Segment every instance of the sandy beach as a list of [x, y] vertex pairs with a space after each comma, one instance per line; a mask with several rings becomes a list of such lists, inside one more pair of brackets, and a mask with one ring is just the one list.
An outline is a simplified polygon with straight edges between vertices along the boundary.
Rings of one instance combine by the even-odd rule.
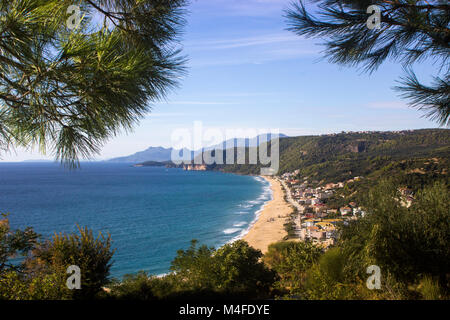
[[268, 246], [272, 243], [282, 240], [287, 234], [283, 226], [287, 218], [292, 211], [292, 209], [284, 199], [284, 194], [280, 182], [269, 176], [261, 176], [265, 179], [270, 182], [273, 195], [273, 199], [266, 203], [258, 219], [248, 232], [242, 239], [246, 241], [253, 247], [260, 250], [264, 253], [267, 252]]

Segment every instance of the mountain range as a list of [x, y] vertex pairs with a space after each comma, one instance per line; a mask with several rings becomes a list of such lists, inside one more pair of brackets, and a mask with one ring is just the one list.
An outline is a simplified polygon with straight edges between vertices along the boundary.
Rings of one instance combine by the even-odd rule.
[[[145, 150], [127, 156], [119, 157], [108, 160], [110, 162], [126, 162], [135, 163], [147, 161], [153, 161], [162, 162], [171, 160], [172, 151], [182, 153], [186, 156], [186, 160], [191, 160], [197, 155], [202, 153], [202, 152], [214, 149], [224, 149], [228, 146], [241, 147], [254, 147], [262, 143], [267, 141], [263, 138], [264, 134], [262, 134], [252, 138], [238, 138], [230, 139], [216, 145], [206, 147], [202, 149], [193, 151], [186, 149], [177, 149], [160, 147], [150, 147]], [[269, 134], [266, 136], [268, 141], [277, 137], [282, 138], [286, 138], [287, 136], [283, 134]]]

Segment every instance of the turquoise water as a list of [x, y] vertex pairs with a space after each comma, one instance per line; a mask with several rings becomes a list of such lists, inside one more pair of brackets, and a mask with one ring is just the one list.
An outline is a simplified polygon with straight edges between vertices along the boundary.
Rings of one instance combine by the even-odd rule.
[[116, 251], [113, 258], [112, 276], [117, 277], [143, 270], [156, 275], [168, 272], [171, 260], [175, 257], [177, 250], [187, 248], [191, 239], [197, 239], [202, 244], [217, 247], [242, 236], [252, 223], [265, 202], [271, 198], [269, 183], [259, 177], [243, 176], [215, 172], [187, 171], [157, 167], [147, 167], [135, 168], [129, 164], [83, 163], [81, 169], [74, 171], [67, 170], [54, 163], [0, 163], [0, 212], [8, 212], [12, 228], [21, 228], [31, 226], [45, 238], [49, 238], [56, 232], [76, 232], [76, 224], [87, 226], [95, 231], [110, 232]]

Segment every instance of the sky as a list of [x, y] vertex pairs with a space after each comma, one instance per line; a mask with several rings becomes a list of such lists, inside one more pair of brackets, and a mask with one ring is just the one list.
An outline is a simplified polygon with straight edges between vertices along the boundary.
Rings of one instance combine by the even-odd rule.
[[[132, 154], [152, 146], [170, 147], [174, 144], [172, 137], [173, 132], [180, 129], [193, 130], [195, 121], [201, 121], [203, 128], [276, 130], [290, 136], [333, 133], [344, 131], [382, 131], [427, 128], [436, 128], [437, 124], [423, 117], [423, 112], [409, 108], [392, 89], [403, 72], [401, 65], [386, 62], [375, 73], [367, 74], [358, 69], [331, 64], [322, 56], [321, 39], [306, 39], [286, 30], [287, 26], [283, 10], [289, 7], [291, 0], [192, 0], [184, 33], [181, 38], [182, 51], [188, 58], [187, 75], [180, 79], [180, 86], [168, 95], [165, 101], [152, 103], [152, 110], [132, 132], [121, 134], [107, 141], [96, 159], [100, 160]], [[43, 155], [35, 150], [17, 150], [1, 155], [0, 161], [20, 161], [34, 159], [52, 159], [52, 154]], [[420, 80], [431, 78], [433, 67], [430, 63], [422, 63], [413, 67]]]

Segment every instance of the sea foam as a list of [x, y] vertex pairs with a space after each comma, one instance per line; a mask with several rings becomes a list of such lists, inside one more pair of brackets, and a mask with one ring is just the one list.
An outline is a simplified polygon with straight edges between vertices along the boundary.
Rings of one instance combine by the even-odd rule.
[[226, 229], [222, 232], [226, 234], [231, 234], [236, 233], [242, 230], [243, 229], [237, 228], [230, 228]]

